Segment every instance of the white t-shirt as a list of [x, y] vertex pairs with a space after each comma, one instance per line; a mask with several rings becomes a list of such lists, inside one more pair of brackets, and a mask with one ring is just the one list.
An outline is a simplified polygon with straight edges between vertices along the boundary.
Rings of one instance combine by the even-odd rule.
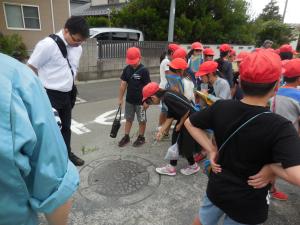
[[165, 72], [169, 70], [169, 66], [167, 65], [171, 62], [170, 61], [167, 56], [165, 59], [164, 58], [160, 65], [160, 82], [159, 87], [163, 89], [165, 89], [165, 88], [167, 84], [166, 76]]
[[216, 97], [222, 99], [231, 99], [231, 94], [230, 87], [228, 83], [225, 79], [218, 77], [216, 81], [214, 82], [213, 86], [215, 94]]
[[[38, 70], [38, 75], [44, 87], [48, 89], [55, 90], [63, 92], [67, 92], [71, 90], [73, 83], [73, 79], [72, 74], [66, 59], [63, 56], [60, 50], [54, 40], [49, 37], [47, 37], [40, 41], [39, 41], [35, 47], [33, 52], [28, 61], [28, 63], [34, 67]], [[79, 64], [80, 57], [82, 52], [82, 46], [72, 47], [68, 45], [63, 36], [62, 30], [57, 35], [65, 42], [68, 54], [68, 58], [74, 73], [74, 76], [76, 76]]]
[[182, 78], [182, 81], [184, 89], [184, 95], [188, 100], [192, 101], [196, 100], [194, 98], [194, 84], [190, 79], [186, 78]]

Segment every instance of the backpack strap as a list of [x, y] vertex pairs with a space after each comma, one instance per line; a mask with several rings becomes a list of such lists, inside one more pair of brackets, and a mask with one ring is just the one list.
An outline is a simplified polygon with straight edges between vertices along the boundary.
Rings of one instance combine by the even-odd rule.
[[226, 139], [218, 150], [218, 152], [220, 152], [232, 137], [241, 129], [251, 122], [251, 121], [264, 114], [268, 114], [272, 112], [268, 111], [267, 112], [263, 112], [256, 115], [247, 120], [246, 122], [241, 125]]
[[186, 105], [188, 105], [193, 111], [194, 109], [194, 113], [195, 112], [200, 110], [194, 106], [189, 102], [188, 102], [179, 96], [176, 96], [178, 95], [171, 93], [173, 92], [167, 92], [167, 94], [168, 94], [178, 99], [178, 100]]
[[54, 34], [50, 34], [49, 37], [53, 39], [59, 48], [64, 58], [66, 59], [72, 74], [73, 79], [74, 81], [74, 73], [67, 56], [67, 50], [66, 46], [64, 42], [58, 35]]

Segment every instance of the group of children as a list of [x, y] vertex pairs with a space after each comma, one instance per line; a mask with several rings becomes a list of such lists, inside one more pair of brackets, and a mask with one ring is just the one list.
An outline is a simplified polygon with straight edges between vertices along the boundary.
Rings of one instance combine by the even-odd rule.
[[[203, 159], [207, 156], [210, 161], [213, 172], [209, 175], [209, 179], [206, 196], [194, 224], [213, 225], [225, 214], [224, 224], [260, 224], [266, 221], [270, 195], [281, 200], [286, 200], [287, 196], [283, 193], [276, 190], [274, 183], [276, 175], [293, 184], [300, 185], [300, 141], [299, 136], [300, 90], [296, 87], [300, 86], [300, 59], [292, 59], [295, 53], [290, 45], [283, 45], [277, 50], [260, 48], [250, 52], [242, 52], [237, 55], [230, 45], [224, 43], [220, 47], [220, 58], [213, 60], [215, 53], [211, 48], [204, 48], [200, 42], [194, 42], [189, 53], [178, 44], [169, 44], [167, 54], [161, 58], [160, 73], [161, 83], [150, 82], [149, 73], [140, 63], [142, 57], [138, 48], [130, 48], [127, 52], [127, 61], [128, 65], [124, 70], [120, 90], [119, 103], [123, 103], [123, 96], [127, 86], [127, 92], [125, 110], [126, 123], [125, 128], [125, 134], [118, 146], [123, 146], [129, 142], [129, 131], [136, 112], [140, 125], [139, 137], [133, 146], [140, 146], [145, 142], [144, 131], [146, 120], [141, 121], [139, 114], [151, 105], [161, 105], [161, 111], [156, 139], [160, 140], [169, 135], [170, 127], [175, 119], [176, 123], [172, 135], [172, 145], [177, 144], [179, 153], [188, 160], [188, 165], [179, 171], [186, 176], [196, 173], [201, 169], [196, 162]], [[156, 172], [160, 174], [174, 176], [176, 172], [177, 159], [172, 159], [168, 165], [156, 168]], [[129, 107], [133, 85], [135, 87], [134, 96], [139, 96], [135, 107]], [[137, 52], [134, 61], [130, 54], [133, 50]], [[144, 71], [145, 77], [143, 77], [140, 67]], [[236, 64], [234, 70], [232, 62]], [[143, 140], [137, 144], [139, 138]], [[218, 151], [222, 145], [222, 152]]]

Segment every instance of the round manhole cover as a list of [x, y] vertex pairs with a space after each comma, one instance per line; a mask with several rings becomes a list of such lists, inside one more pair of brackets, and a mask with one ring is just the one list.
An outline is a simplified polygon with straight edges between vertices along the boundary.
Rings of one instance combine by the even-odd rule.
[[156, 172], [155, 174], [155, 166], [149, 161], [140, 157], [131, 155], [119, 156], [113, 155], [115, 156], [109, 156], [94, 161], [83, 167], [80, 173], [81, 177], [81, 181], [79, 189], [79, 193], [88, 200], [100, 202], [102, 206], [117, 205], [129, 205], [140, 201], [152, 195], [160, 183], [160, 178]]
[[110, 160], [102, 164], [98, 167], [91, 173], [89, 177], [89, 181], [90, 185], [97, 185], [96, 192], [103, 195], [112, 196], [122, 196], [131, 194], [139, 190], [148, 183], [149, 179], [149, 174], [145, 166], [139, 164], [128, 160]]

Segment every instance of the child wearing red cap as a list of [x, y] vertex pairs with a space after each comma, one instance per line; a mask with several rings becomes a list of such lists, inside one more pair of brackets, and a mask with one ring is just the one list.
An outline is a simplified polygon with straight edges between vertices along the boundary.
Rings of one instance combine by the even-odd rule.
[[243, 98], [243, 94], [241, 88], [240, 89], [240, 84], [239, 79], [240, 81], [239, 74], [239, 66], [241, 62], [244, 58], [248, 56], [249, 52], [243, 51], [241, 51], [237, 56], [233, 63], [234, 72], [233, 77], [233, 83], [234, 85], [231, 92], [232, 94], [232, 98], [237, 100], [241, 100]]
[[[171, 90], [166, 90], [160, 89], [158, 85], [154, 82], [151, 82], [143, 88], [143, 100], [146, 104], [151, 105], [156, 105], [161, 102], [166, 106], [167, 110], [167, 119], [159, 131], [156, 136], [157, 140], [161, 139], [166, 131], [170, 126], [172, 124], [173, 120], [177, 120], [172, 136], [172, 146], [177, 142], [179, 150], [180, 155], [184, 156], [187, 160], [189, 164], [188, 166], [180, 170], [181, 173], [185, 175], [190, 175], [195, 173], [199, 171], [200, 167], [195, 162], [193, 156], [194, 151], [198, 148], [198, 145], [194, 139], [190, 135], [187, 131], [183, 124], [186, 119], [192, 113], [196, 110], [186, 97], [179, 93]], [[170, 160], [170, 164], [162, 167], [156, 168], [156, 172], [163, 175], [175, 176], [176, 172], [177, 160]], [[169, 65], [178, 68], [175, 63]]]
[[288, 44], [283, 44], [285, 45], [280, 46], [279, 51], [279, 53], [281, 60], [289, 60], [293, 58], [295, 50], [293, 50], [292, 46]]
[[[208, 84], [208, 83], [212, 85], [213, 87], [214, 92], [213, 94], [209, 94], [206, 92], [208, 99], [212, 100], [214, 102], [220, 99], [231, 99], [231, 97], [230, 88], [228, 83], [225, 79], [218, 77], [217, 73], [216, 72], [218, 67], [218, 63], [214, 61], [207, 61], [202, 64], [197, 73], [196, 71], [196, 76], [201, 77], [203, 83]], [[204, 92], [206, 90], [200, 90]]]
[[145, 85], [151, 82], [148, 69], [144, 67], [141, 63], [141, 53], [139, 49], [135, 47], [127, 48], [126, 59], [126, 63], [129, 64], [125, 67], [121, 76], [121, 82], [119, 92], [119, 105], [123, 106], [123, 97], [127, 89], [126, 97], [125, 110], [125, 117], [126, 121], [125, 126], [125, 134], [123, 138], [119, 142], [119, 147], [123, 147], [131, 141], [129, 135], [135, 115], [137, 115], [137, 119], [139, 123], [139, 134], [136, 140], [133, 144], [134, 147], [139, 147], [145, 143], [145, 139], [144, 135], [146, 127], [146, 112], [142, 105], [142, 90]]
[[[300, 187], [300, 139], [291, 122], [277, 114], [271, 113], [267, 107], [269, 99], [274, 95], [281, 73], [281, 63], [278, 55], [270, 51], [260, 50], [249, 54], [240, 64], [241, 87], [244, 93], [244, 97], [241, 101], [231, 100], [224, 100], [218, 101], [210, 107], [193, 114], [186, 120], [185, 125], [187, 129], [194, 138], [208, 152], [212, 170], [209, 175], [207, 190], [200, 208], [199, 214], [192, 225], [217, 225], [223, 217], [221, 224], [225, 225], [262, 224], [267, 220], [270, 201], [270, 184], [276, 175]], [[205, 129], [210, 129], [214, 131], [217, 147], [212, 144], [205, 134]]]
[[177, 59], [173, 59], [168, 65], [169, 66], [169, 70], [166, 74], [167, 83], [166, 88], [167, 89], [183, 94], [184, 93], [184, 89], [182, 81], [182, 77], [184, 70], [187, 68], [187, 64], [185, 60], [180, 58], [175, 58]]
[[[169, 68], [168, 64], [169, 64], [173, 54], [180, 46], [174, 43], [172, 43], [168, 45], [168, 50], [162, 53], [160, 61], [161, 61], [160, 66], [160, 82], [159, 84], [160, 88], [164, 89], [167, 87], [167, 83], [166, 74], [169, 73]], [[161, 126], [164, 122], [165, 122], [167, 113], [166, 109], [161, 105], [161, 110], [159, 118], [158, 127], [159, 130]], [[167, 134], [166, 137], [168, 136]]]
[[191, 46], [191, 50], [188, 55], [189, 55], [188, 59], [188, 63], [189, 67], [194, 73], [198, 71], [199, 67], [203, 62], [202, 54], [203, 48], [202, 44], [199, 42], [193, 42]]
[[[197, 89], [197, 90], [201, 91], [202, 90], [207, 90], [208, 94], [210, 94], [214, 93], [213, 86], [207, 82], [206, 83], [202, 81], [201, 76], [195, 76], [195, 85]], [[204, 62], [209, 61], [213, 61], [214, 56], [214, 52], [213, 49], [209, 48], [205, 48], [203, 52], [204, 58]], [[195, 93], [195, 102], [196, 106], [200, 108], [199, 101], [200, 103], [199, 95], [198, 97]]]
[[284, 86], [280, 87], [275, 96], [272, 100], [271, 105], [271, 110], [276, 113], [277, 113], [290, 120], [293, 124], [296, 130], [299, 132], [299, 128], [300, 106], [300, 90], [296, 87], [300, 86], [300, 59], [293, 59], [286, 62], [283, 66], [284, 70], [283, 77], [285, 84]]
[[214, 53], [213, 49], [209, 48], [205, 48], [203, 52], [204, 58], [204, 62], [208, 61], [212, 61], [214, 57], [215, 53]]
[[[283, 80], [285, 84], [277, 90], [276, 97], [272, 98], [270, 107], [271, 111], [280, 115], [291, 121], [299, 134], [300, 103], [300, 90], [296, 87], [300, 85], [300, 59], [293, 59], [288, 61], [283, 64], [284, 71], [283, 76]], [[271, 196], [276, 199], [281, 200], [287, 200], [288, 196], [284, 193], [278, 190], [275, 186], [275, 181], [272, 187], [271, 192]]]
[[233, 71], [231, 62], [229, 60], [229, 56], [231, 49], [230, 45], [226, 44], [222, 44], [219, 49], [220, 51], [220, 58], [215, 61], [218, 63], [218, 71], [221, 77], [225, 79], [226, 79], [229, 84], [230, 88], [233, 88]]
[[236, 51], [233, 49], [231, 49], [229, 53], [229, 58], [228, 58], [231, 63], [235, 61], [236, 57]]

